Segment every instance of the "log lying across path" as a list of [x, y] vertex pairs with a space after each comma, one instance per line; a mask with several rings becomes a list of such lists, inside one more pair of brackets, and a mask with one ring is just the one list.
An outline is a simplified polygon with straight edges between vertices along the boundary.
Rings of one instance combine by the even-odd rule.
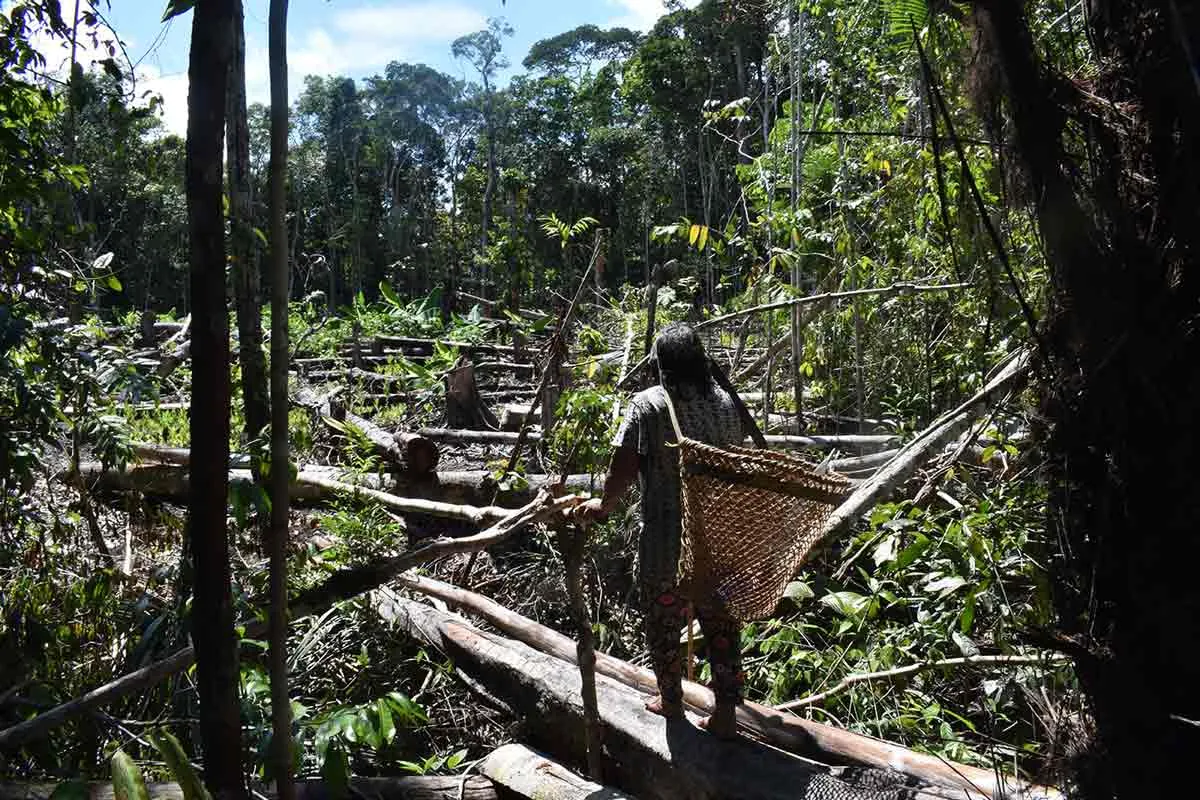
[[[515, 507], [531, 501], [539, 490], [558, 480], [558, 476], [526, 475], [524, 485], [499, 490], [490, 471], [441, 471], [427, 476], [352, 474], [337, 467], [301, 464], [291, 484], [291, 498], [298, 504], [324, 504], [346, 496], [377, 502], [399, 513], [421, 513], [476, 522], [472, 512], [435, 511], [436, 506], [406, 507], [404, 503], [415, 502], [484, 508], [494, 505]], [[92, 462], [81, 463], [80, 470], [91, 490], [102, 493], [135, 491], [150, 497], [182, 502], [188, 496], [188, 470], [184, 467], [191, 455], [186, 448], [154, 448], [145, 452], [161, 463], [139, 465], [120, 470]], [[564, 476], [563, 485], [567, 492], [600, 491], [604, 486], [603, 476], [580, 474]], [[253, 484], [253, 477], [247, 468], [249, 457], [236, 455], [231, 458], [230, 484], [240, 486]], [[507, 512], [507, 508], [499, 508], [496, 513]]]
[[[1030, 785], [1007, 776], [926, 755], [880, 740], [777, 711], [766, 706], [748, 702], [738, 709], [738, 723], [742, 729], [776, 747], [827, 763], [852, 764], [897, 771], [929, 784], [991, 798], [1003, 798], [1018, 789], [1025, 797], [1058, 800], [1060, 796], [1054, 789]], [[396, 581], [403, 587], [441, 600], [451, 607], [477, 615], [502, 632], [533, 648], [567, 662], [575, 663], [576, 643], [563, 634], [515, 612], [487, 597], [428, 577], [404, 574]], [[596, 669], [598, 673], [649, 695], [657, 691], [653, 672], [600, 652], [596, 656]], [[710, 713], [715, 702], [711, 691], [699, 684], [684, 681], [685, 703], [694, 710], [701, 713]]]
[[[364, 800], [501, 800], [495, 785], [487, 776], [412, 776], [377, 778], [350, 778], [347, 796]], [[45, 783], [0, 782], [0, 800], [50, 800], [59, 784]], [[295, 800], [334, 800], [336, 795], [322, 780], [299, 780], [295, 784]], [[185, 800], [182, 788], [177, 783], [146, 783], [149, 800]], [[86, 786], [86, 800], [115, 800], [112, 782], [89, 782]], [[278, 796], [273, 783], [251, 785], [254, 796], [272, 798]]]
[[[864, 800], [945, 800], [949, 795], [936, 789], [907, 788], [899, 774], [890, 789], [856, 783], [862, 776], [847, 770], [839, 775], [828, 767], [749, 741], [725, 743], [695, 727], [695, 719], [668, 721], [645, 710], [645, 696], [607, 677], [597, 675], [596, 688], [604, 731], [604, 780], [637, 796], [677, 800], [838, 800], [854, 798]], [[581, 676], [559, 659], [515, 641], [481, 631], [460, 618], [415, 601], [387, 595], [377, 598], [376, 611], [412, 636], [444, 652], [487, 691], [501, 698], [521, 715], [530, 742], [555, 757], [573, 763], [583, 763], [582, 709], [579, 701]], [[885, 775], [881, 771], [871, 770], [875, 782]]]
[[497, 749], [479, 764], [479, 771], [498, 785], [521, 796], [541, 800], [635, 800], [631, 796], [582, 778], [544, 755], [519, 744], [508, 744]]
[[436, 443], [421, 435], [403, 432], [390, 433], [364, 418], [339, 408], [332, 418], [323, 417], [327, 424], [335, 426], [342, 424], [354, 427], [368, 439], [376, 453], [394, 469], [414, 477], [427, 476], [435, 472], [440, 456]]

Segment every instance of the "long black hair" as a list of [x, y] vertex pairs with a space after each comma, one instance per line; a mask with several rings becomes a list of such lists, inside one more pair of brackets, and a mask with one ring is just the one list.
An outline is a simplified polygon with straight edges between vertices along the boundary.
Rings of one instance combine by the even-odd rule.
[[652, 362], [664, 384], [672, 388], [690, 386], [702, 394], [710, 394], [713, 390], [713, 379], [707, 355], [700, 337], [691, 326], [677, 321], [666, 326], [656, 338], [651, 353]]

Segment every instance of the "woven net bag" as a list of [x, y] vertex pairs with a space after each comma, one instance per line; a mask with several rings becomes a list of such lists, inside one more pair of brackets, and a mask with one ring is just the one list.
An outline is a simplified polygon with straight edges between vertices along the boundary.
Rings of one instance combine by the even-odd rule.
[[678, 573], [681, 590], [689, 597], [712, 597], [720, 599], [733, 617], [744, 622], [771, 616], [788, 582], [816, 545], [826, 520], [852, 490], [850, 480], [833, 472], [819, 473], [811, 462], [777, 451], [736, 447], [716, 447], [683, 436], [668, 396], [668, 407], [677, 438], [683, 513], [681, 551]]

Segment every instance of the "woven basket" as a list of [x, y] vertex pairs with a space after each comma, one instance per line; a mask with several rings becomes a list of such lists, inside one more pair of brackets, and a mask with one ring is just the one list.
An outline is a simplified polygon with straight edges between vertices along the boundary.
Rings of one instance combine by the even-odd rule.
[[687, 596], [719, 598], [733, 618], [746, 622], [770, 616], [789, 581], [816, 545], [825, 521], [851, 490], [851, 482], [841, 474], [817, 472], [810, 462], [782, 452], [738, 447], [719, 448], [681, 436], [671, 408], [677, 434], [683, 513], [681, 553], [678, 572], [681, 589]]

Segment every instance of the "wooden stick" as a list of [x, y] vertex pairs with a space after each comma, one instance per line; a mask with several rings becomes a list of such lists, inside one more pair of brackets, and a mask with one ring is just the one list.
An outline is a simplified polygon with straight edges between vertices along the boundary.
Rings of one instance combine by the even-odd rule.
[[1026, 655], [977, 655], [913, 664], [881, 671], [848, 675], [832, 688], [775, 706], [776, 710], [783, 711], [817, 704], [847, 691], [857, 684], [883, 680], [895, 680], [935, 669], [963, 666], [1013, 666], [1034, 665], [1055, 666], [1072, 663], [1066, 656]]

